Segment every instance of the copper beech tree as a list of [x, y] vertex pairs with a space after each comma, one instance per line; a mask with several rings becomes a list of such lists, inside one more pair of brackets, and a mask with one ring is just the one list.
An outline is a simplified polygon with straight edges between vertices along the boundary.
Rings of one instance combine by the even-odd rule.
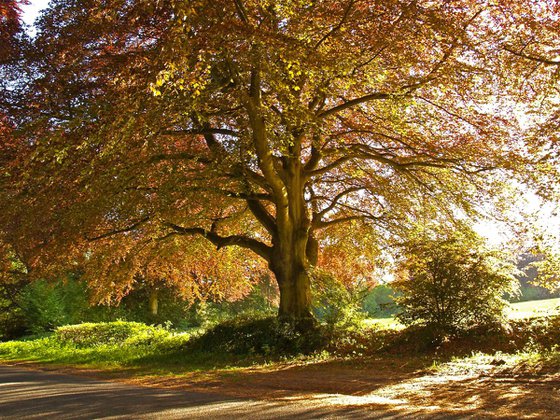
[[[32, 267], [52, 268], [78, 262], [100, 282], [121, 270], [128, 280], [146, 264], [147, 255], [165, 261], [158, 274], [157, 264], [150, 265], [154, 278], [188, 278], [188, 267], [200, 264], [187, 250], [201, 239], [219, 248], [237, 247], [237, 270], [262, 262], [273, 272], [280, 290], [279, 317], [304, 323], [311, 318], [311, 284], [314, 268], [338, 271], [347, 278], [372, 275], [376, 266], [372, 262], [383, 244], [423, 218], [436, 219], [474, 213], [487, 197], [499, 191], [506, 170], [510, 177], [521, 172], [527, 155], [514, 115], [515, 107], [523, 101], [512, 88], [520, 76], [516, 66], [502, 66], [503, 60], [524, 60], [506, 50], [522, 48], [523, 35], [517, 25], [527, 14], [543, 20], [556, 2], [543, 1], [522, 7], [511, 1], [331, 0], [200, 0], [194, 1], [54, 0], [39, 22], [37, 35], [26, 59], [33, 78], [20, 91], [28, 106], [13, 113], [17, 131], [31, 156], [9, 174], [14, 190], [3, 217], [18, 221], [12, 230], [15, 240], [23, 241]], [[106, 280], [104, 288], [116, 287], [113, 280]]]
[[[9, 192], [15, 186], [11, 184], [12, 169], [24, 158], [26, 149], [25, 144], [14, 135], [15, 125], [14, 120], [10, 118], [11, 110], [15, 104], [14, 91], [8, 87], [15, 82], [17, 69], [20, 69], [20, 57], [24, 42], [22, 38], [21, 5], [28, 4], [27, 0], [5, 0], [0, 3], [0, 203], [8, 203], [10, 197]], [[3, 222], [0, 226], [0, 283], [8, 288], [11, 282], [21, 283], [22, 266], [17, 263], [19, 259], [13, 245], [6, 240], [5, 235], [7, 226]]]

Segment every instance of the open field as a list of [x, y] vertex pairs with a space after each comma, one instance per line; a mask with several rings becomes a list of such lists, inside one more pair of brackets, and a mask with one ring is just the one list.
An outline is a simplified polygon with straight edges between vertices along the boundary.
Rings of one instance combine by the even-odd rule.
[[[526, 319], [545, 316], [552, 316], [560, 314], [560, 298], [556, 298], [552, 299], [547, 299], [512, 303], [506, 310], [506, 315], [509, 319], [516, 320]], [[370, 326], [374, 326], [381, 329], [393, 329], [397, 330], [405, 328], [403, 324], [393, 317], [386, 317], [382, 318], [369, 318], [364, 321], [365, 325]]]
[[551, 316], [560, 314], [560, 298], [556, 298], [552, 299], [538, 300], [533, 301], [521, 302], [511, 304], [511, 308], [507, 310], [509, 319], [523, 319], [542, 316]]

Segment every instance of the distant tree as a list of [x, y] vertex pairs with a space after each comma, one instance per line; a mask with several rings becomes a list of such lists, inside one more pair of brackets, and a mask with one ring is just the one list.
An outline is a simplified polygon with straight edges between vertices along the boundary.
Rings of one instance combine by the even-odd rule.
[[[547, 299], [560, 296], [560, 290], [554, 291], [555, 287], [552, 280], [541, 270], [540, 274], [538, 267], [543, 265], [544, 261], [547, 257], [544, 255], [537, 255], [530, 253], [524, 253], [518, 258], [517, 267], [519, 271], [518, 278], [520, 285], [519, 295], [511, 298], [514, 301], [526, 301], [543, 299]], [[548, 287], [543, 287], [538, 284], [548, 284]]]
[[25, 330], [25, 323], [24, 316], [18, 301], [21, 292], [29, 282], [27, 268], [19, 258], [13, 249], [5, 243], [0, 242], [0, 338], [11, 338], [15, 335], [20, 334]]
[[[497, 194], [506, 178], [523, 172], [527, 156], [516, 123], [510, 112], [512, 100], [519, 102], [516, 66], [502, 66], [505, 54], [512, 60], [524, 60], [504, 48], [516, 47], [517, 24], [527, 15], [535, 16], [536, 28], [542, 15], [533, 11], [555, 2], [532, 3], [521, 7], [511, 1], [481, 2], [466, 0], [443, 2], [387, 0], [309, 1], [214, 0], [159, 2], [112, 0], [54, 0], [39, 22], [33, 48], [26, 55], [32, 82], [18, 84], [28, 106], [13, 114], [31, 157], [7, 174], [10, 185], [17, 187], [0, 219], [2, 225], [18, 220], [14, 236], [23, 239], [36, 267], [52, 269], [79, 261], [104, 290], [126, 289], [113, 283], [108, 270], [124, 273], [121, 281], [132, 283], [148, 252], [168, 261], [156, 279], [196, 264], [192, 238], [198, 236], [220, 249], [233, 246], [243, 249], [238, 265], [249, 268], [258, 257], [274, 274], [280, 290], [279, 317], [307, 326], [312, 319], [310, 268], [321, 265], [339, 275], [371, 278], [371, 260], [389, 238], [404, 234], [418, 218], [451, 218], [460, 212], [472, 215], [489, 194]], [[323, 248], [333, 255], [353, 255], [346, 265], [324, 257]], [[106, 261], [103, 271], [96, 272], [91, 261]], [[511, 171], [505, 178], [499, 170]]]
[[499, 320], [507, 303], [504, 299], [505, 293], [514, 294], [518, 284], [514, 275], [516, 271], [515, 266], [506, 260], [497, 252], [486, 249], [482, 239], [470, 230], [444, 231], [440, 230], [424, 231], [408, 243], [403, 252], [405, 256], [401, 264], [399, 278], [391, 285], [400, 295], [395, 299], [401, 310], [397, 316], [405, 325], [418, 324], [430, 327], [438, 334], [452, 333]]
[[368, 293], [364, 299], [363, 306], [364, 311], [368, 313], [370, 317], [376, 318], [381, 317], [388, 317], [398, 313], [398, 308], [395, 302], [395, 292], [389, 284], [379, 284]]

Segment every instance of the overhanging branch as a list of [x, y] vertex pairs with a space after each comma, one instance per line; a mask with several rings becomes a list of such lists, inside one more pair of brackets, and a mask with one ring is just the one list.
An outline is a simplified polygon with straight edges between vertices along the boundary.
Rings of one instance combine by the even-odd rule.
[[197, 135], [216, 134], [225, 135], [235, 137], [239, 137], [239, 133], [233, 130], [222, 128], [212, 128], [208, 127], [206, 128], [199, 129], [179, 130], [166, 130], [160, 133], [166, 135], [174, 136], [187, 135]]
[[178, 234], [185, 235], [201, 235], [214, 244], [218, 249], [229, 246], [237, 246], [249, 249], [269, 262], [271, 258], [271, 247], [255, 239], [240, 235], [221, 236], [213, 231], [197, 227], [187, 228], [166, 221], [164, 225], [168, 227]]
[[134, 230], [143, 224], [147, 222], [150, 218], [150, 216], [147, 216], [127, 227], [114, 230], [96, 236], [92, 237], [86, 236], [86, 239], [91, 242], [109, 237], [118, 234], [129, 232]]
[[392, 99], [403, 95], [396, 94], [392, 93], [375, 92], [375, 93], [370, 94], [357, 98], [347, 101], [341, 104], [329, 109], [322, 112], [317, 115], [320, 118], [324, 118], [328, 116], [336, 114], [339, 112], [357, 105], [371, 101], [375, 100], [379, 100]]
[[551, 65], [560, 66], [560, 60], [552, 60], [537, 56], [516, 51], [512, 48], [507, 46], [504, 46], [504, 50], [516, 56], [532, 61], [540, 63], [547, 65]]

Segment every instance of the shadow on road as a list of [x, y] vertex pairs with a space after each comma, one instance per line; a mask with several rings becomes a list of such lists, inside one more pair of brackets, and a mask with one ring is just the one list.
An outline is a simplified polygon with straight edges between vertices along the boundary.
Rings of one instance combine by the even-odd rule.
[[190, 418], [257, 418], [261, 419], [272, 418], [282, 419], [295, 418], [302, 419], [325, 418], [404, 418], [404, 415], [388, 416], [386, 412], [372, 412], [357, 408], [329, 407], [319, 407], [309, 404], [282, 402], [270, 402], [193, 392], [163, 390], [155, 388], [146, 388], [96, 380], [78, 376], [62, 375], [13, 367], [0, 367], [0, 419], [46, 418], [66, 419], [119, 418], [163, 418], [167, 419]]

